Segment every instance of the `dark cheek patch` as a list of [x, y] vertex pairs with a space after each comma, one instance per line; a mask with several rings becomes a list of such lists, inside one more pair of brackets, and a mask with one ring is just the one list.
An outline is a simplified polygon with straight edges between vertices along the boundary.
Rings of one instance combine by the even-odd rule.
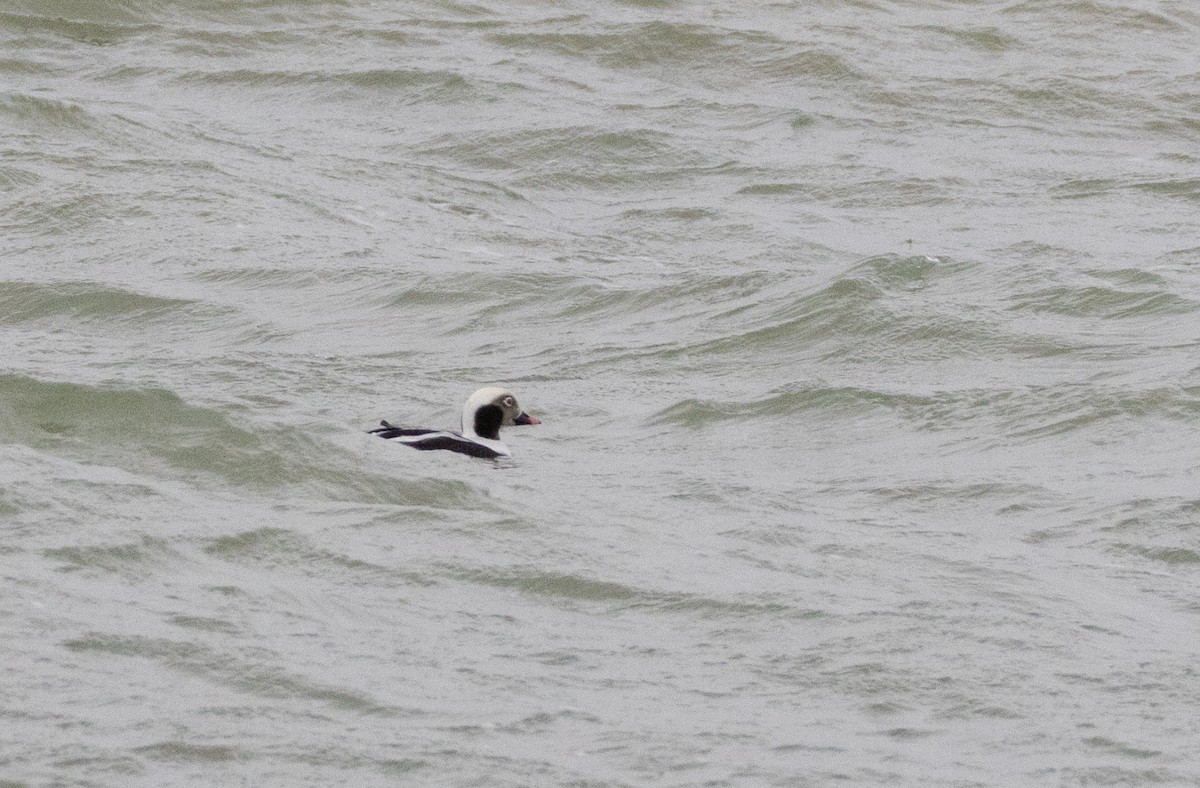
[[481, 407], [476, 411], [474, 428], [477, 435], [483, 438], [494, 440], [499, 440], [499, 431], [503, 418], [503, 411], [499, 406], [492, 404]]

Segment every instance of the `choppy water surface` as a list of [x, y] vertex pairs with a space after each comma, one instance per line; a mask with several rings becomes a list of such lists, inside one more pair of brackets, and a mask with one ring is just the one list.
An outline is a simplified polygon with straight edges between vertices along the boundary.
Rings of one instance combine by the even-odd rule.
[[[13, 0], [0, 11], [0, 635], [0, 783], [7, 785], [1087, 785], [1199, 784], [1200, 366], [1200, 77], [1195, 52], [1200, 16], [1187, 2], [1119, 0], [1073, 2], [543, 3]], [[544, 425], [507, 430], [512, 467], [385, 444], [363, 434], [377, 420], [450, 427], [471, 389], [507, 383]]]

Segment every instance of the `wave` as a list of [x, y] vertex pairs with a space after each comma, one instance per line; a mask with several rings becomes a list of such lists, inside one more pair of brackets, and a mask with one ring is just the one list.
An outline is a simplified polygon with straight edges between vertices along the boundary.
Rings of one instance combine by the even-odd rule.
[[122, 389], [63, 382], [45, 382], [20, 375], [0, 374], [0, 441], [25, 445], [39, 451], [97, 465], [112, 465], [150, 479], [169, 478], [196, 481], [216, 479], [233, 489], [267, 488], [334, 501], [368, 504], [391, 504], [432, 509], [495, 509], [495, 505], [472, 484], [456, 479], [399, 479], [377, 470], [363, 469], [360, 455], [327, 444], [318, 434], [283, 426], [257, 427], [237, 423], [228, 409], [189, 404], [171, 391], [150, 388]]
[[723, 324], [744, 325], [717, 336], [659, 352], [664, 356], [715, 357], [778, 352], [815, 354], [823, 358], [854, 358], [895, 353], [901, 348], [913, 358], [974, 354], [995, 346], [1018, 348], [1025, 343], [1027, 352], [1039, 352], [1035, 345], [1013, 336], [996, 323], [961, 306], [956, 300], [923, 296], [923, 292], [978, 268], [974, 265], [934, 258], [887, 256], [864, 261], [812, 291], [796, 296], [793, 281], [764, 293], [757, 304], [719, 315], [704, 326], [710, 331]]
[[1080, 286], [1060, 285], [1013, 297], [1011, 309], [1018, 311], [1045, 312], [1071, 317], [1096, 317], [1121, 320], [1131, 318], [1165, 316], [1200, 312], [1200, 303], [1165, 290], [1133, 291], [1096, 285]]
[[751, 399], [729, 401], [685, 399], [660, 410], [647, 419], [647, 426], [702, 428], [726, 422], [790, 420], [801, 414], [816, 413], [823, 418], [858, 419], [888, 413], [918, 432], [940, 432], [967, 429], [974, 434], [989, 436], [981, 442], [990, 444], [1034, 441], [1090, 429], [1099, 423], [1140, 422], [1147, 419], [1188, 424], [1200, 416], [1200, 387], [1154, 386], [1107, 387], [1093, 382], [1034, 386], [955, 389], [951, 387], [929, 394], [845, 386], [803, 385]]
[[95, 283], [81, 282], [60, 282], [50, 283], [7, 281], [0, 283], [0, 324], [16, 324], [31, 321], [65, 318], [75, 321], [92, 321], [101, 322], [158, 321], [175, 322], [186, 317], [200, 320], [227, 319], [231, 311], [190, 299], [155, 296]]

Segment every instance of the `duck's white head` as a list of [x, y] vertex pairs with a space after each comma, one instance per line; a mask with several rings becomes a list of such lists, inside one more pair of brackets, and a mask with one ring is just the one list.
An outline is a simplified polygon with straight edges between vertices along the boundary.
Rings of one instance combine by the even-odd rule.
[[499, 440], [499, 428], [503, 426], [526, 425], [535, 425], [541, 423], [538, 419], [525, 413], [519, 405], [514, 395], [503, 387], [486, 387], [478, 390], [471, 395], [466, 402], [463, 409], [461, 426], [463, 435], [493, 440]]

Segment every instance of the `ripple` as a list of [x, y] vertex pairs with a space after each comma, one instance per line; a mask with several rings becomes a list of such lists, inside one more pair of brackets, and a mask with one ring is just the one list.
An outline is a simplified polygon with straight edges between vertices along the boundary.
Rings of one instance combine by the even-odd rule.
[[138, 636], [94, 633], [64, 641], [62, 645], [73, 653], [94, 653], [117, 657], [146, 659], [181, 672], [202, 677], [240, 692], [263, 698], [300, 700], [325, 704], [337, 708], [375, 715], [392, 716], [403, 713], [400, 709], [381, 705], [364, 693], [333, 686], [263, 664], [259, 661], [225, 653], [197, 642]]
[[649, 591], [619, 583], [598, 580], [571, 573], [514, 570], [508, 571], [451, 568], [451, 574], [461, 580], [518, 591], [523, 594], [574, 602], [608, 603], [618, 611], [681, 614], [703, 618], [736, 618], [759, 616], [795, 618], [815, 618], [824, 615], [821, 611], [795, 608], [787, 604], [750, 599], [729, 601], [699, 594]]
[[182, 557], [164, 540], [146, 536], [137, 542], [113, 545], [72, 546], [45, 550], [43, 556], [63, 562], [63, 571], [75, 571], [89, 569], [96, 569], [133, 578], [140, 578], [169, 562], [178, 560]]
[[94, 133], [102, 127], [96, 115], [78, 104], [69, 101], [25, 94], [3, 93], [0, 96], [0, 116], [10, 122], [34, 131], [41, 130], [53, 130], [56, 134], [67, 130]]
[[936, 398], [850, 387], [803, 386], [781, 392], [758, 400], [747, 402], [719, 402], [688, 399], [667, 407], [646, 420], [649, 425], [668, 424], [685, 427], [697, 427], [729, 420], [739, 421], [769, 417], [784, 417], [815, 410], [840, 413], [849, 416], [878, 409], [914, 412], [931, 408], [939, 402]]
[[359, 97], [374, 100], [385, 100], [396, 95], [408, 102], [433, 101], [440, 103], [477, 98], [478, 90], [473, 82], [456, 72], [409, 69], [374, 69], [350, 71], [302, 71], [248, 69], [220, 70], [205, 69], [181, 74], [177, 78], [181, 83], [219, 87], [264, 89], [299, 88], [330, 92], [351, 90]]
[[777, 41], [763, 33], [734, 33], [700, 25], [656, 21], [607, 32], [508, 32], [491, 34], [491, 40], [507, 48], [527, 53], [540, 52], [593, 60], [608, 67], [632, 69], [668, 63], [677, 64], [692, 63], [701, 68], [711, 69], [715, 57], [725, 59], [743, 52], [746, 46], [775, 45]]
[[525, 187], [551, 176], [561, 185], [573, 178], [605, 185], [641, 182], [652, 172], [659, 178], [676, 179], [683, 177], [683, 168], [701, 166], [706, 162], [690, 151], [679, 136], [658, 129], [632, 128], [619, 131], [599, 131], [587, 125], [506, 133], [445, 134], [428, 141], [419, 151], [421, 155], [450, 161], [460, 168], [465, 164], [485, 170], [524, 170], [532, 167], [537, 174], [524, 176], [517, 183]]
[[155, 761], [173, 763], [219, 763], [252, 759], [252, 752], [239, 747], [223, 745], [207, 745], [177, 741], [164, 741], [138, 747], [132, 750], [145, 757]]
[[389, 584], [430, 586], [433, 581], [420, 574], [391, 568], [329, 550], [314, 548], [304, 536], [288, 529], [272, 527], [264, 527], [218, 537], [206, 540], [203, 549], [206, 554], [225, 561], [261, 567], [298, 567], [308, 574], [316, 574], [324, 577], [337, 576], [342, 583], [352, 585], [372, 585], [386, 579]]

